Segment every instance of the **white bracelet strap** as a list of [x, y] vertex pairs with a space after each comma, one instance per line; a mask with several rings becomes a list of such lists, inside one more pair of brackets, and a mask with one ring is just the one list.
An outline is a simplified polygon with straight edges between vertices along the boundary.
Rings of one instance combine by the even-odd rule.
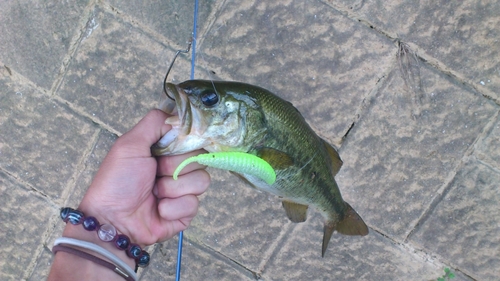
[[72, 238], [64, 237], [60, 237], [55, 240], [54, 245], [55, 246], [62, 244], [72, 245], [75, 246], [92, 251], [99, 254], [108, 259], [124, 270], [130, 276], [135, 280], [137, 280], [137, 276], [133, 269], [127, 264], [125, 262], [109, 251], [93, 243]]

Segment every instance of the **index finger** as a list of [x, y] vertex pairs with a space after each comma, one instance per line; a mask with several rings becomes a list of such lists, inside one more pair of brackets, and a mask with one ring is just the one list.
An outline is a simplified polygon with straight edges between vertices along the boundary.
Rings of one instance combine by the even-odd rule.
[[169, 115], [159, 110], [155, 109], [148, 112], [148, 114], [141, 119], [131, 130], [121, 136], [116, 142], [121, 147], [127, 148], [122, 150], [123, 157], [151, 157], [151, 151], [150, 147], [155, 143], [166, 133], [171, 129], [170, 125], [165, 124], [165, 120]]

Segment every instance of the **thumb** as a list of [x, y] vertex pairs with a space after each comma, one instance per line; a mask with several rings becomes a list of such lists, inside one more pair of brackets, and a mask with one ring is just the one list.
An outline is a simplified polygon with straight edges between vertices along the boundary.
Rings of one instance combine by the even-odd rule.
[[147, 157], [151, 156], [150, 147], [155, 143], [166, 133], [171, 129], [171, 125], [166, 125], [165, 121], [169, 116], [161, 110], [156, 109], [152, 110], [144, 117], [129, 131], [120, 137], [117, 142], [126, 147], [135, 154], [129, 156], [143, 156]]

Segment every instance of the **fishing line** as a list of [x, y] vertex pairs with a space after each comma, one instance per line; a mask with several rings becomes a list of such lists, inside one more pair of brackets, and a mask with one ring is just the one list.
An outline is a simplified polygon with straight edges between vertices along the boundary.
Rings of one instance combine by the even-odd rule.
[[[188, 43], [186, 50], [177, 50], [177, 51], [166, 73], [163, 84], [163, 89], [168, 98], [172, 100], [176, 100], [174, 98], [169, 95], [167, 90], [166, 89], [167, 78], [173, 66], [176, 59], [180, 53], [188, 53], [191, 47], [193, 41], [192, 38], [191, 38]], [[193, 77], [193, 71], [192, 69], [192, 74], [191, 74]], [[191, 79], [193, 79], [192, 77]]]
[[[209, 72], [208, 68], [204, 67], [206, 73], [210, 82], [211, 82], [213, 88], [216, 94], [219, 95], [219, 94], [215, 86], [214, 82], [214, 78], [210, 71]], [[203, 54], [204, 53], [199, 53], [202, 62], [206, 62], [206, 60]], [[206, 35], [208, 35], [207, 33]], [[192, 77], [191, 79], [193, 79]]]

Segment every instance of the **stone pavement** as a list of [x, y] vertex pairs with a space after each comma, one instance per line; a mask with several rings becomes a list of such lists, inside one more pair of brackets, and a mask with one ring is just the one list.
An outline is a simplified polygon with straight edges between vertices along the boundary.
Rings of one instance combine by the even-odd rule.
[[[370, 235], [360, 238], [334, 234], [325, 258], [321, 258], [322, 217], [313, 210], [304, 224], [289, 223], [278, 198], [249, 188], [225, 171], [210, 170], [214, 184], [201, 198], [199, 214], [185, 233], [182, 280], [437, 280], [449, 267], [458, 280], [498, 280], [500, 273], [500, 93], [500, 2], [495, 0], [471, 1], [382, 1], [292, 0], [268, 1], [200, 0], [196, 77], [241, 81], [265, 87], [293, 103], [320, 135], [339, 147], [344, 164], [336, 179], [344, 196], [370, 226]], [[162, 99], [162, 78], [176, 50], [183, 49], [191, 33], [193, 8], [191, 1], [137, 1], [97, 0], [53, 1], [0, 1], [0, 208], [1, 280], [44, 280], [52, 260], [51, 248], [63, 227], [57, 216], [61, 206], [76, 206], [116, 137], [125, 132]], [[141, 280], [174, 280], [177, 240], [151, 246], [152, 264], [140, 273]], [[169, 78], [181, 82], [189, 78], [189, 56], [181, 56]]]

